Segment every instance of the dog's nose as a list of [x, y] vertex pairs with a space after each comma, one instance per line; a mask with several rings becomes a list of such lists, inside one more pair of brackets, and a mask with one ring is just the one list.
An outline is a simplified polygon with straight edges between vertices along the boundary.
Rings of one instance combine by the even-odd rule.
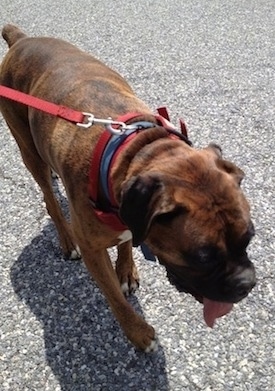
[[240, 298], [240, 299], [247, 296], [254, 287], [256, 284], [256, 282], [252, 282], [248, 284], [240, 284], [236, 289], [236, 296]]
[[238, 271], [234, 276], [234, 277], [230, 279], [230, 283], [229, 284], [231, 288], [231, 290], [235, 298], [235, 301], [239, 301], [248, 295], [252, 289], [253, 289], [256, 284], [256, 279], [255, 270], [253, 265], [251, 265], [251, 266]]

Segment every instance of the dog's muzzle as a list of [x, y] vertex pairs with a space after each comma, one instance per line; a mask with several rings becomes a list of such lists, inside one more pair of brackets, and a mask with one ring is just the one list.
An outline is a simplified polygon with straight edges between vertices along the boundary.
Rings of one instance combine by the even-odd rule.
[[195, 273], [187, 267], [182, 267], [161, 262], [165, 267], [169, 281], [176, 287], [178, 291], [188, 293], [194, 296], [198, 301], [202, 302], [205, 297], [211, 300], [232, 303], [237, 303], [246, 297], [254, 287], [256, 283], [256, 278], [254, 265], [250, 261], [244, 266], [238, 266], [234, 271], [227, 273], [221, 270], [217, 270], [209, 275]]
[[200, 275], [191, 270], [187, 267], [182, 267], [163, 263], [166, 269], [169, 281], [181, 292], [185, 292], [193, 295], [196, 300], [203, 304], [203, 314], [205, 322], [209, 327], [213, 327], [217, 318], [221, 317], [229, 313], [233, 309], [233, 304], [239, 302], [247, 296], [256, 284], [255, 270], [253, 264], [248, 259], [244, 266], [238, 266], [233, 273], [225, 273], [218, 269], [209, 275]]
[[225, 290], [226, 295], [230, 295], [228, 296], [233, 299], [231, 301], [235, 303], [240, 301], [244, 298], [249, 294], [256, 284], [256, 278], [254, 265], [250, 262], [249, 266], [245, 267], [238, 267], [234, 274], [229, 276], [226, 281]]

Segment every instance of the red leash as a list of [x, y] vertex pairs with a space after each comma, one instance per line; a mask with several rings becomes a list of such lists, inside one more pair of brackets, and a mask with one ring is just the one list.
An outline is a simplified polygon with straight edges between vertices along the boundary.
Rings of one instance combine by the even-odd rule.
[[24, 93], [10, 88], [5, 86], [0, 85], [0, 96], [14, 101], [31, 107], [52, 115], [59, 117], [71, 122], [76, 123], [80, 123], [82, 124], [86, 116], [81, 112], [72, 109], [64, 106], [55, 104], [30, 95]]
[[[142, 115], [139, 113], [128, 113], [120, 117], [115, 122], [111, 119], [100, 119], [94, 118], [93, 114], [74, 110], [65, 106], [59, 105], [5, 86], [0, 85], [0, 97], [6, 98], [16, 102], [33, 108], [74, 123], [79, 126], [86, 128], [96, 123], [98, 123], [106, 126], [106, 130], [101, 135], [93, 154], [89, 178], [89, 194], [91, 198], [92, 205], [98, 218], [105, 224], [117, 231], [123, 231], [127, 228], [118, 215], [113, 195], [111, 192], [110, 211], [104, 211], [97, 205], [98, 201], [99, 177], [101, 161], [102, 156], [106, 146], [113, 136], [123, 135], [127, 128], [126, 122]], [[165, 106], [157, 109], [158, 115], [154, 116], [157, 121], [158, 125], [163, 127], [168, 131], [168, 135], [182, 139], [188, 144], [191, 145], [187, 135], [187, 130], [183, 120], [180, 120], [181, 133], [177, 133], [175, 127], [171, 124], [168, 112]], [[152, 123], [152, 126], [156, 125]], [[119, 151], [121, 151], [120, 146]]]
[[[117, 121], [96, 119], [92, 114], [82, 112], [69, 108], [65, 106], [56, 104], [36, 97], [8, 87], [0, 85], [0, 97], [6, 98], [44, 112], [61, 118], [74, 123], [85, 128], [91, 126], [94, 122], [106, 124], [110, 121], [110, 124], [121, 125]], [[161, 107], [157, 109], [160, 116], [165, 120], [170, 121], [170, 119], [166, 107]], [[181, 132], [186, 138], [188, 140], [186, 125], [182, 119], [180, 119], [180, 124]], [[161, 125], [165, 126], [165, 122]], [[127, 119], [129, 114], [126, 114]], [[131, 116], [134, 113], [130, 113]], [[168, 122], [168, 128], [170, 125]]]

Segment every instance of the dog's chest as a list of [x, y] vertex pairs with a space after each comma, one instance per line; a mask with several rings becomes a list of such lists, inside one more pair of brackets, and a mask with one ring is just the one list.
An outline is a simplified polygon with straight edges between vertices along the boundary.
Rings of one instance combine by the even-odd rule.
[[119, 245], [128, 241], [132, 239], [132, 234], [130, 230], [126, 230], [122, 232], [123, 233], [118, 236], [119, 243], [118, 243]]

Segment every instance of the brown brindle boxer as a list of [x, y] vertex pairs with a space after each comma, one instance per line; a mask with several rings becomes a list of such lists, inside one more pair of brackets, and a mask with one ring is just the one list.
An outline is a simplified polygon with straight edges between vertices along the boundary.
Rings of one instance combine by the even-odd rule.
[[[180, 135], [172, 131], [169, 122], [153, 115], [149, 108], [139, 99], [121, 76], [88, 54], [61, 40], [52, 38], [29, 38], [16, 27], [7, 24], [1, 32], [10, 48], [1, 66], [0, 84], [80, 111], [93, 113], [98, 118], [117, 118], [126, 113], [127, 132], [123, 135], [111, 135], [102, 148], [102, 134], [107, 132], [102, 124], [96, 124], [85, 130], [65, 120], [42, 112], [4, 98], [0, 100], [1, 111], [19, 147], [25, 164], [43, 191], [47, 209], [55, 223], [60, 239], [61, 246], [65, 255], [74, 257], [78, 255], [77, 245], [91, 274], [106, 297], [113, 312], [130, 341], [137, 347], [148, 352], [156, 349], [157, 343], [154, 329], [136, 313], [124, 297], [138, 287], [138, 274], [132, 258], [132, 246], [145, 242], [166, 268], [169, 280], [181, 291], [189, 292], [204, 305], [204, 315], [207, 325], [213, 326], [215, 319], [229, 312], [233, 305], [247, 296], [255, 284], [255, 273], [253, 265], [248, 259], [246, 249], [254, 232], [250, 216], [248, 203], [239, 187], [244, 173], [232, 163], [223, 159], [219, 147], [212, 145], [200, 150], [194, 149], [181, 139]], [[57, 172], [64, 184], [68, 198], [71, 217], [70, 226], [65, 220], [52, 191], [51, 169]], [[118, 245], [118, 259], [114, 270], [107, 252], [107, 248]], [[98, 163], [98, 149], [104, 149]], [[129, 112], [139, 113], [132, 116], [127, 116]]]

